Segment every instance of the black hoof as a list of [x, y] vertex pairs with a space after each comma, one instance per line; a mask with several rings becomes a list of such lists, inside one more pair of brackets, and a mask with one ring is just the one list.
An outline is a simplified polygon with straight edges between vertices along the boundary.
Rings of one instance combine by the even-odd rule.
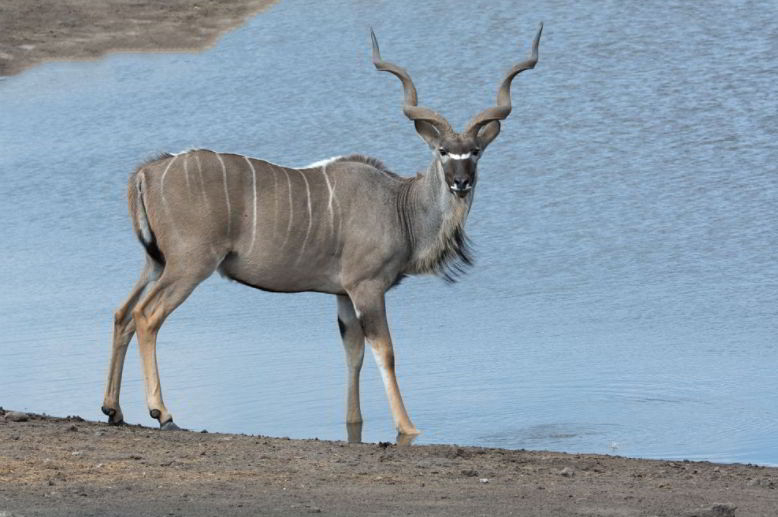
[[102, 405], [101, 409], [104, 414], [109, 417], [108, 422], [109, 425], [119, 426], [120, 425], [124, 425], [123, 419], [116, 420], [115, 418], [117, 411], [113, 408], [108, 408]]
[[168, 431], [183, 430], [175, 424], [172, 419], [164, 423], [165, 424], [160, 424], [160, 429], [164, 431]]

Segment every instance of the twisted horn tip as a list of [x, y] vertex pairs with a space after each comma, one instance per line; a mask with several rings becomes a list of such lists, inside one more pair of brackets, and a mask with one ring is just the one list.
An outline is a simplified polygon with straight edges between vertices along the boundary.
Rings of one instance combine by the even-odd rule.
[[540, 22], [539, 25], [537, 33], [533, 41], [532, 48], [532, 54], [535, 55], [537, 54], [539, 43], [543, 28], [543, 22]]
[[372, 27], [370, 27], [370, 32], [372, 44], [372, 59], [374, 66], [378, 67], [381, 60], [380, 52], [378, 43], [377, 38], [374, 32]]

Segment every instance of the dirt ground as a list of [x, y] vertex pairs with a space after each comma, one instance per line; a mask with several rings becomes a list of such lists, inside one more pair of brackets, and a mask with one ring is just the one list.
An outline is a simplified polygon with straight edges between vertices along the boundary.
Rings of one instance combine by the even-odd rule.
[[361, 444], [180, 431], [163, 431], [137, 426], [115, 427], [74, 417], [57, 418], [0, 411], [0, 516], [127, 515], [305, 515], [313, 513], [348, 516], [381, 515], [555, 516], [560, 515], [617, 516], [778, 516], [778, 469], [746, 465], [720, 465], [703, 462], [638, 460], [611, 456], [566, 454], [438, 445]]
[[[778, 514], [778, 469], [744, 465], [639, 460], [616, 457], [460, 447], [454, 445], [407, 446], [318, 441], [176, 431], [165, 432], [137, 426], [114, 427], [73, 417], [58, 418], [10, 413], [0, 409], [0, 517], [82, 515], [305, 515], [313, 513], [336, 515], [508, 515], [545, 516], [570, 515], [724, 517]], [[273, 0], [99, 0], [0, 0], [0, 75], [11, 75], [45, 60], [94, 58], [113, 50], [178, 50], [202, 48]]]
[[211, 45], [220, 34], [239, 25], [251, 15], [272, 4], [275, 0], [54, 0], [0, 0], [0, 75], [13, 75], [30, 66], [49, 60], [94, 59], [109, 51], [162, 51], [200, 49]]

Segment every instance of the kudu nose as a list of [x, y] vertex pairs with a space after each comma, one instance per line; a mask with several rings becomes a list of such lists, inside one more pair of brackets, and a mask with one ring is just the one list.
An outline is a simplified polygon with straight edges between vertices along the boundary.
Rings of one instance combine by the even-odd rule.
[[454, 184], [450, 189], [460, 195], [464, 195], [466, 193], [470, 190], [472, 186], [469, 178], [454, 178]]

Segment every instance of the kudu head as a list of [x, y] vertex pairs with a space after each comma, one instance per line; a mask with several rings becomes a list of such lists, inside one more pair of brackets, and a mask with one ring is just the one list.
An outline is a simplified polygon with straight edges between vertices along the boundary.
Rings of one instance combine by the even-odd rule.
[[496, 106], [486, 109], [471, 120], [463, 133], [456, 133], [444, 117], [430, 109], [418, 106], [416, 89], [407, 71], [397, 65], [382, 60], [376, 36], [371, 29], [373, 63], [378, 70], [389, 72], [398, 77], [402, 82], [404, 89], [405, 102], [403, 110], [406, 116], [413, 121], [417, 132], [433, 151], [438, 167], [442, 172], [449, 189], [453, 194], [464, 199], [473, 188], [477, 180], [476, 173], [477, 162], [488, 145], [496, 138], [500, 131], [500, 121], [506, 118], [511, 112], [511, 102], [510, 89], [513, 78], [522, 71], [534, 68], [538, 59], [538, 47], [543, 26], [542, 22], [533, 41], [531, 52], [528, 59], [513, 66], [502, 81], [498, 91]]

